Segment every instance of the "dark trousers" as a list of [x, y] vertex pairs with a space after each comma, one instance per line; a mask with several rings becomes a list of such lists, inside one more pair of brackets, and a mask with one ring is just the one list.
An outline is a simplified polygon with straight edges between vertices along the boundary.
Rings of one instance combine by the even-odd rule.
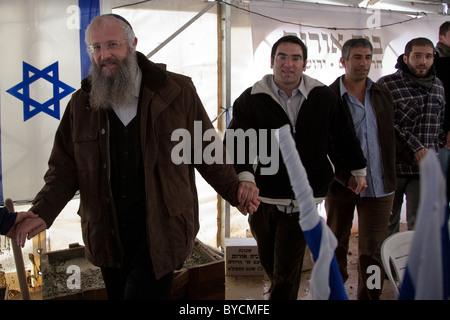
[[[352, 197], [353, 200], [345, 199], [338, 197], [327, 196], [325, 200], [325, 206], [327, 213], [327, 224], [335, 235], [338, 241], [338, 245], [335, 252], [340, 271], [344, 281], [348, 279], [347, 266], [347, 257], [349, 245], [349, 240], [355, 208], [356, 207], [358, 215], [358, 299], [365, 299], [378, 300], [381, 293], [384, 279], [384, 270], [381, 259], [381, 245], [388, 235], [388, 225], [394, 196], [393, 194], [388, 196], [379, 198], [363, 198], [356, 196]], [[372, 265], [378, 266], [380, 271], [380, 289], [373, 288], [369, 289], [366, 282], [373, 272], [368, 272], [368, 267]]]
[[257, 211], [253, 215], [249, 216], [249, 222], [252, 233], [257, 242], [260, 262], [269, 278], [271, 282], [271, 286], [269, 290], [270, 295], [270, 299], [296, 300], [298, 296], [298, 292], [301, 279], [301, 274], [306, 242], [299, 224], [299, 213], [288, 214], [278, 210], [277, 206], [261, 203]]
[[170, 273], [157, 280], [154, 275], [151, 259], [149, 254], [148, 247], [145, 247], [128, 259], [122, 268], [101, 268], [104, 281], [109, 300], [156, 300], [169, 299], [172, 285], [173, 272]]
[[414, 230], [415, 223], [419, 206], [420, 198], [420, 179], [413, 177], [409, 178], [401, 177], [397, 177], [397, 185], [393, 204], [392, 209], [392, 214], [390, 218], [389, 227], [389, 235], [393, 234], [400, 231], [401, 210], [404, 201], [404, 196], [406, 196], [406, 214], [407, 226], [408, 230]]

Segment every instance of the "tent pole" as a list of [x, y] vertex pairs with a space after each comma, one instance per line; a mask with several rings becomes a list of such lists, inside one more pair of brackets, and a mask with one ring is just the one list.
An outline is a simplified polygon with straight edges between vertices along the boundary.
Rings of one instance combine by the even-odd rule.
[[[231, 15], [230, 6], [223, 4], [219, 4], [218, 11], [218, 114], [220, 114], [231, 105]], [[230, 237], [230, 204], [219, 196], [218, 197], [218, 217], [217, 246], [220, 247], [225, 248], [225, 238]], [[225, 133], [226, 125], [226, 117], [220, 117], [218, 120], [218, 130]]]

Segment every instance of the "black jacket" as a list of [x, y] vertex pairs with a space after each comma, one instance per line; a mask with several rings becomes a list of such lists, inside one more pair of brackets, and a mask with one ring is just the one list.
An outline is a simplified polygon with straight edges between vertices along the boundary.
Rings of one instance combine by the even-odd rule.
[[[359, 140], [356, 136], [352, 125], [349, 121], [342, 104], [336, 94], [332, 92], [330, 88], [303, 74], [302, 79], [305, 83], [309, 93], [300, 110], [295, 129], [291, 127], [301, 160], [305, 168], [315, 197], [324, 197], [334, 174], [332, 165], [329, 160], [328, 155], [332, 151], [347, 170], [361, 169], [366, 167], [366, 161], [361, 150]], [[257, 129], [277, 129], [290, 122], [285, 111], [272, 95], [267, 83], [268, 75], [254, 85], [243, 92], [233, 105], [233, 118], [228, 128], [233, 129], [241, 128], [245, 131], [250, 128]], [[283, 162], [281, 154], [279, 154], [279, 169], [275, 175], [260, 175], [261, 168], [270, 166], [258, 163], [255, 170], [253, 165], [254, 157], [244, 164], [234, 163], [235, 168], [238, 174], [244, 171], [253, 173], [260, 192], [260, 196], [275, 199], [294, 199], [288, 174]]]
[[436, 75], [442, 82], [444, 86], [445, 94], [445, 98], [446, 104], [444, 121], [443, 125], [443, 129], [446, 134], [450, 129], [450, 57], [436, 56], [434, 63], [436, 71]]

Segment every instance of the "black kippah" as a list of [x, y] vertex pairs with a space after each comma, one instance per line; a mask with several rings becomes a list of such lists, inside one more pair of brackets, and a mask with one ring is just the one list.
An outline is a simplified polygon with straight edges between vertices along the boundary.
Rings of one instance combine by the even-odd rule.
[[119, 15], [115, 14], [105, 14], [105, 16], [112, 16], [124, 22], [132, 29], [133, 29], [131, 25], [126, 19]]

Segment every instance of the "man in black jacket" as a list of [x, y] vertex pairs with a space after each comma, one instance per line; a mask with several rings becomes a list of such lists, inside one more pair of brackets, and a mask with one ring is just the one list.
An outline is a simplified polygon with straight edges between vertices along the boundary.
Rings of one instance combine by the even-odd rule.
[[447, 150], [450, 148], [450, 20], [442, 24], [439, 29], [439, 41], [436, 45], [436, 54], [434, 63], [436, 68], [436, 75], [442, 82], [444, 86], [446, 104], [444, 121], [443, 125], [443, 129], [446, 134], [446, 145], [439, 150], [439, 154], [444, 173], [447, 181], [447, 198], [450, 199], [450, 180], [448, 176], [450, 172], [448, 170], [450, 151]]
[[[304, 74], [307, 58], [307, 48], [299, 38], [294, 36], [284, 36], [273, 45], [271, 56], [271, 66], [274, 75], [268, 75], [243, 92], [233, 105], [233, 117], [226, 134], [227, 149], [231, 139], [237, 137], [230, 134], [240, 129], [257, 137], [256, 148], [252, 149], [252, 140], [246, 150], [245, 164], [242, 160], [243, 156], [239, 152], [239, 146], [232, 151], [235, 168], [241, 181], [256, 182], [262, 201], [257, 211], [249, 216], [249, 223], [253, 234], [257, 242], [260, 261], [271, 282], [270, 299], [297, 299], [304, 253], [306, 244], [299, 223], [299, 207], [292, 190], [287, 170], [283, 163], [276, 163], [277, 170], [273, 170], [274, 163], [262, 161], [269, 148], [272, 160], [282, 159], [277, 148], [273, 148], [274, 131], [286, 124], [290, 125], [300, 157], [305, 167], [314, 195], [318, 202], [325, 197], [329, 184], [333, 177], [333, 170], [327, 154], [333, 153], [335, 157], [353, 176], [350, 186], [357, 194], [366, 188], [365, 172], [366, 162], [361, 150], [359, 141], [339, 99], [327, 86]], [[239, 140], [232, 145], [239, 145]]]
[[347, 259], [349, 238], [356, 206], [358, 214], [358, 269], [359, 273], [358, 282], [358, 299], [379, 299], [382, 290], [383, 276], [379, 273], [379, 277], [368, 286], [368, 278], [374, 272], [367, 272], [369, 266], [377, 266], [381, 272], [383, 269], [380, 252], [382, 243], [388, 235], [388, 224], [393, 202], [396, 183], [395, 158], [394, 105], [392, 96], [386, 88], [373, 82], [368, 76], [372, 60], [373, 46], [366, 38], [355, 38], [345, 42], [342, 49], [341, 63], [345, 69], [345, 75], [337, 78], [330, 88], [340, 96], [346, 108], [349, 112], [350, 119], [354, 124], [357, 135], [360, 140], [362, 149], [367, 160], [367, 190], [357, 195], [346, 188], [346, 180], [351, 174], [336, 164], [336, 176], [330, 186], [325, 202], [327, 213], [327, 223], [338, 240], [338, 246], [336, 250], [336, 256], [342, 277], [344, 281], [348, 278], [347, 267]]

